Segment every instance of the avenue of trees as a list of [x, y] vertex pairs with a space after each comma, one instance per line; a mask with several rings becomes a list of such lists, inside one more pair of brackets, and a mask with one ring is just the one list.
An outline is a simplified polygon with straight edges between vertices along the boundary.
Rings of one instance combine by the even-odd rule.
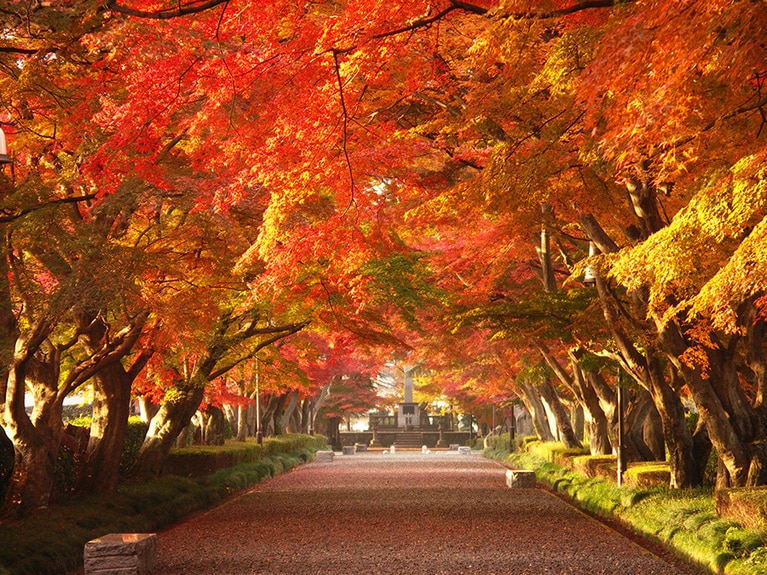
[[626, 446], [630, 460], [669, 459], [675, 489], [701, 485], [712, 452], [718, 462], [717, 487], [767, 484], [767, 359], [764, 354], [767, 295], [767, 3], [749, 0], [272, 0], [256, 3], [240, 0], [6, 0], [0, 7], [0, 126], [7, 136], [9, 160], [0, 175], [0, 424], [16, 455], [1, 514], [12, 518], [49, 504], [58, 449], [65, 437], [61, 406], [71, 393], [84, 389], [94, 402], [90, 435], [79, 456], [78, 490], [114, 491], [132, 398], [140, 398], [151, 421], [132, 473], [136, 478], [158, 475], [166, 454], [195, 417], [215, 439], [227, 414], [241, 439], [252, 433], [256, 390], [267, 432], [309, 431], [323, 403], [332, 418], [367, 408], [377, 367], [393, 360], [423, 363], [427, 388], [468, 410], [517, 398], [526, 405], [541, 439], [552, 439], [552, 424], [566, 445], [581, 444], [570, 415], [583, 412], [591, 453], [611, 453], [617, 444], [617, 387], [626, 390]]

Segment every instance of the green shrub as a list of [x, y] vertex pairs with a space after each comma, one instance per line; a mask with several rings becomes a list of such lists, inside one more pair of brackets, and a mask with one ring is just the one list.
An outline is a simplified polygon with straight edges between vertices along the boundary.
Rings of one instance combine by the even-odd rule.
[[767, 547], [763, 546], [753, 550], [752, 552], [746, 560], [738, 563], [738, 568], [732, 570], [731, 573], [740, 575], [740, 573], [751, 575], [767, 575]]
[[[501, 460], [514, 467], [535, 470], [537, 479], [573, 497], [584, 508], [603, 516], [619, 519], [637, 532], [664, 542], [675, 552], [708, 571], [733, 575], [767, 575], [767, 534], [757, 529], [743, 527], [731, 519], [717, 515], [711, 488], [671, 490], [666, 486], [644, 487], [617, 487], [614, 481], [601, 478], [591, 478], [551, 462], [552, 455], [562, 450], [561, 444], [544, 445], [536, 442], [531, 445], [530, 452], [509, 454], [496, 450], [486, 450], [488, 456]], [[663, 472], [664, 462], [654, 462], [638, 468], [638, 474]], [[742, 494], [733, 489], [735, 493], [728, 496], [748, 499], [748, 494]], [[762, 494], [749, 496], [757, 501]]]
[[750, 529], [745, 529], [738, 526], [732, 526], [726, 531], [722, 546], [725, 551], [732, 553], [735, 557], [742, 558], [750, 554], [757, 549], [764, 546], [765, 542], [763, 533]]
[[491, 435], [487, 437], [483, 440], [483, 447], [486, 449], [496, 449], [505, 451], [509, 451], [509, 433], [503, 433], [501, 434], [497, 434]]
[[588, 448], [567, 448], [562, 442], [545, 442], [536, 441], [530, 442], [525, 446], [529, 452], [549, 462], [556, 463], [560, 463], [565, 460], [578, 456], [590, 454]]
[[148, 430], [148, 425], [142, 421], [139, 416], [131, 416], [128, 421], [128, 425], [120, 463], [120, 472], [123, 477], [126, 475], [132, 466], [140, 449]]
[[646, 462], [630, 464], [628, 469], [624, 473], [624, 479], [627, 484], [634, 486], [643, 487], [670, 485], [670, 467], [668, 462], [659, 462]]
[[[287, 437], [273, 447], [275, 454], [257, 461], [246, 462], [199, 479], [169, 475], [150, 482], [122, 484], [115, 494], [85, 497], [68, 503], [54, 506], [19, 522], [0, 525], [0, 570], [0, 574], [9, 573], [16, 575], [41, 575], [67, 573], [81, 564], [83, 547], [87, 541], [109, 532], [147, 532], [164, 528], [190, 513], [204, 509], [220, 501], [229, 494], [249, 487], [268, 477], [312, 459], [315, 445], [324, 446], [322, 438]], [[305, 447], [286, 453], [279, 453], [277, 449], [298, 444]]]

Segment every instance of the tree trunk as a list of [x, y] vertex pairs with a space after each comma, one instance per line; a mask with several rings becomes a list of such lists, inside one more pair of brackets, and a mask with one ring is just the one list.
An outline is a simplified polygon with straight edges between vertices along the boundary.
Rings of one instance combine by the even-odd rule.
[[686, 424], [683, 407], [678, 392], [670, 386], [665, 379], [658, 355], [659, 351], [653, 346], [646, 343], [641, 353], [621, 327], [623, 317], [614, 296], [607, 283], [597, 276], [596, 284], [605, 319], [617, 345], [625, 368], [635, 380], [639, 384], [649, 392], [662, 423], [664, 438], [669, 451], [669, 461], [671, 472], [671, 480], [670, 484], [672, 488], [684, 488], [699, 485], [702, 479], [698, 476], [692, 448], [692, 438]]
[[275, 394], [271, 394], [261, 400], [262, 411], [261, 416], [261, 428], [263, 436], [273, 435], [273, 417], [275, 409], [276, 409], [279, 396]]
[[[61, 417], [62, 398], [57, 397], [55, 384], [50, 381], [41, 381], [33, 387], [35, 406], [31, 418], [27, 415], [24, 402], [27, 378], [33, 356], [52, 329], [52, 325], [40, 320], [18, 337], [10, 369], [2, 389], [0, 421], [7, 437], [14, 445], [14, 467], [0, 513], [0, 517], [13, 518], [21, 517], [34, 510], [48, 506], [53, 486], [55, 462], [58, 454], [63, 425]], [[50, 374], [51, 379], [58, 376], [55, 372]]]
[[313, 398], [307, 398], [302, 402], [301, 411], [301, 420], [300, 433], [306, 434], [310, 434], [310, 418], [312, 415], [312, 407]]
[[127, 429], [130, 406], [131, 385], [133, 380], [118, 362], [101, 370], [93, 379], [94, 398], [92, 408], [92, 420], [89, 439], [84, 461], [78, 478], [76, 490], [80, 493], [112, 493], [116, 491], [119, 479], [120, 463]]
[[[647, 460], [661, 461], [665, 461], [666, 457], [666, 447], [663, 432], [663, 425], [659, 414], [654, 404], [650, 401], [644, 417], [640, 422], [641, 436], [641, 445], [649, 450], [650, 455]], [[695, 455], [695, 451], [693, 451], [692, 457], [693, 463], [697, 462]], [[637, 445], [640, 445], [637, 440]]]
[[571, 363], [573, 372], [573, 386], [575, 394], [585, 411], [588, 430], [589, 447], [591, 455], [604, 455], [612, 453], [612, 446], [610, 442], [607, 416], [603, 410], [598, 396], [585, 372], [577, 363], [577, 357], [573, 354]]
[[159, 411], [160, 407], [157, 403], [153, 403], [147, 396], [141, 395], [138, 398], [140, 413], [140, 418], [143, 423], [149, 425], [151, 421]]
[[662, 423], [665, 441], [668, 449], [672, 488], [687, 488], [697, 486], [702, 483], [702, 478], [698, 474], [698, 468], [694, 459], [692, 436], [686, 424], [684, 409], [678, 393], [670, 387], [663, 376], [662, 369], [657, 358], [648, 358], [648, 364], [650, 392]]
[[[628, 462], [659, 460], [665, 460], [665, 446], [660, 419], [649, 394], [644, 388], [624, 389], [624, 396], [626, 407], [623, 417], [624, 423], [624, 458]], [[618, 421], [619, 416], [616, 393], [607, 383], [600, 373], [589, 371], [584, 371], [586, 378], [597, 395], [607, 420], [607, 431], [611, 445], [617, 446], [619, 442]]]
[[289, 394], [285, 393], [279, 396], [275, 404], [275, 408], [272, 413], [272, 421], [273, 429], [272, 433], [276, 436], [283, 435], [285, 432], [283, 414], [284, 416], [284, 408], [288, 398]]
[[202, 430], [202, 443], [205, 445], [224, 445], [225, 441], [225, 429], [226, 419], [223, 411], [218, 406], [209, 405], [205, 411], [201, 412]]
[[554, 437], [549, 426], [545, 409], [537, 394], [529, 384], [517, 383], [522, 393], [521, 398], [527, 410], [531, 416], [533, 427], [539, 439], [544, 442], [554, 441]]
[[693, 448], [695, 455], [695, 459], [697, 466], [697, 473], [702, 478], [707, 479], [706, 475], [707, 471], [708, 463], [713, 447], [703, 420], [699, 417], [693, 436]]
[[545, 292], [552, 293], [556, 291], [557, 287], [550, 250], [550, 240], [548, 232], [544, 227], [541, 232], [541, 240], [540, 247], [536, 247], [541, 265], [541, 279]]
[[236, 437], [237, 441], [244, 442], [248, 436], [253, 436], [254, 432], [250, 424], [252, 417], [252, 413], [255, 409], [255, 405], [251, 404], [245, 405], [239, 404], [237, 411], [237, 435]]
[[311, 409], [310, 420], [308, 423], [308, 427], [316, 431], [316, 418], [318, 413], [323, 406], [326, 400], [330, 393], [330, 389], [332, 384], [332, 380], [331, 382], [324, 385], [317, 398], [313, 405], [313, 409]]
[[729, 356], [729, 350], [723, 349], [712, 332], [710, 345], [701, 350], [706, 354], [706, 370], [699, 365], [684, 361], [683, 356], [691, 347], [686, 341], [680, 323], [666, 322], [659, 329], [660, 339], [664, 349], [686, 383], [713, 445], [719, 456], [727, 475], [717, 480], [718, 484], [733, 487], [741, 487], [747, 484], [752, 455], [749, 444], [754, 436], [755, 424], [755, 412], [743, 395], [738, 379], [737, 369]]
[[567, 448], [579, 448], [583, 446], [575, 435], [567, 411], [562, 403], [556, 390], [549, 381], [545, 381], [539, 388], [541, 395], [548, 405], [554, 415], [555, 421], [560, 434], [560, 438]]
[[139, 452], [130, 476], [146, 479], [156, 478], [161, 475], [164, 463], [176, 439], [184, 428], [188, 425], [201, 403], [204, 396], [204, 382], [198, 380], [197, 385], [189, 385], [187, 389], [178, 389], [171, 395], [167, 397], [157, 413], [152, 419], [145, 439]]
[[293, 390], [290, 394], [290, 401], [285, 409], [282, 419], [287, 433], [297, 433], [299, 428], [297, 429], [293, 426], [294, 422], [294, 416], [298, 403], [298, 390]]

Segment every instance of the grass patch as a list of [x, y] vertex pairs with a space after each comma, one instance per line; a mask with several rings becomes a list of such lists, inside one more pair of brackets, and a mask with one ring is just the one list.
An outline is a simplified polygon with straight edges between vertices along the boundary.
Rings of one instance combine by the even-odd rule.
[[62, 574], [81, 566], [85, 542], [110, 532], [153, 532], [169, 526], [188, 514], [207, 508], [221, 501], [227, 496], [313, 459], [316, 450], [325, 446], [324, 438], [294, 435], [281, 437], [279, 441], [264, 440], [264, 446], [269, 445], [270, 456], [254, 461], [244, 462], [200, 478], [194, 478], [169, 475], [150, 482], [123, 484], [115, 494], [90, 496], [37, 512], [21, 521], [0, 524], [0, 575], [33, 575]]
[[[548, 449], [542, 444], [530, 444], [530, 451], [514, 453], [487, 450], [486, 455], [516, 468], [534, 470], [538, 480], [571, 497], [584, 509], [599, 515], [618, 520], [635, 532], [662, 543], [681, 557], [699, 566], [707, 572], [734, 575], [767, 575], [767, 535], [764, 531], [744, 526], [732, 518], [719, 516], [711, 488], [672, 491], [668, 487], [668, 465], [660, 461], [630, 467], [623, 477], [629, 479], [620, 488], [611, 480], [572, 470], [552, 462], [552, 454], [562, 450], [562, 444], [553, 444]], [[575, 469], [594, 472], [602, 463], [603, 458], [576, 457], [572, 462]], [[766, 490], [760, 490], [753, 497], [739, 492], [729, 498], [743, 499], [755, 498], [762, 507]], [[655, 481], [664, 474], [666, 478], [660, 487]]]

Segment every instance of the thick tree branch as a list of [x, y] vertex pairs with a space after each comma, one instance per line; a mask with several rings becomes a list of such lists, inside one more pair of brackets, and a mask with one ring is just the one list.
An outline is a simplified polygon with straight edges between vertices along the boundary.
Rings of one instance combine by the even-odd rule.
[[58, 392], [60, 396], [67, 396], [74, 390], [107, 366], [121, 359], [128, 354], [135, 345], [141, 335], [143, 327], [148, 317], [148, 312], [143, 312], [135, 318], [133, 323], [117, 333], [113, 339], [107, 341], [103, 346], [87, 359], [72, 368], [66, 380]]
[[41, 209], [59, 204], [77, 203], [94, 199], [98, 196], [94, 194], [85, 195], [59, 199], [48, 202], [27, 208], [16, 213], [11, 213], [5, 212], [5, 214], [0, 216], [0, 223], [6, 223], [14, 221], [24, 216]]
[[257, 343], [255, 347], [249, 352], [212, 371], [208, 376], [208, 380], [211, 381], [223, 375], [241, 363], [254, 357], [262, 349], [288, 336], [298, 332], [308, 325], [311, 321], [307, 320], [299, 323], [260, 330], [260, 333], [272, 333], [272, 337], [268, 338]]
[[464, 3], [454, 2], [452, 5], [432, 16], [418, 19], [405, 26], [374, 35], [371, 37], [375, 39], [381, 39], [413, 31], [420, 28], [427, 27], [440, 20], [450, 13], [457, 10], [465, 10]]
[[517, 19], [547, 19], [565, 16], [590, 9], [607, 8], [622, 4], [627, 4], [635, 2], [635, 0], [588, 0], [586, 1], [577, 3], [565, 8], [544, 12], [536, 11], [530, 11], [520, 12], [505, 16]]
[[616, 243], [605, 231], [593, 215], [589, 213], [584, 213], [579, 216], [578, 220], [580, 225], [589, 237], [595, 244], [601, 253], [607, 254], [612, 253], [616, 253], [620, 248]]
[[17, 47], [9, 46], [0, 46], [0, 53], [22, 54], [29, 55], [38, 53], [41, 49], [33, 49]]
[[107, 0], [105, 6], [110, 10], [134, 17], [153, 19], [170, 19], [203, 12], [219, 5], [223, 4], [227, 4], [230, 0], [209, 0], [193, 2], [183, 5], [179, 3], [179, 7], [172, 9], [166, 9], [154, 11], [146, 11], [133, 9], [119, 4], [114, 0]]

